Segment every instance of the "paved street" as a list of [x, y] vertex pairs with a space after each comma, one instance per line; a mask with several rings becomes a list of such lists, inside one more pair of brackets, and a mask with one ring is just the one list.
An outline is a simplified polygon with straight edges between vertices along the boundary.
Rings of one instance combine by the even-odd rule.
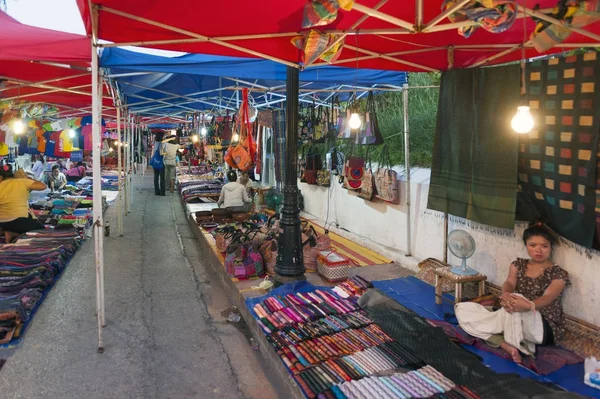
[[226, 309], [231, 305], [212, 271], [205, 268], [196, 240], [189, 228], [178, 196], [167, 193], [166, 197], [155, 196], [148, 173], [135, 190], [132, 211], [125, 219], [125, 237], [117, 237], [116, 203], [105, 213], [111, 224], [112, 236], [105, 240], [105, 276], [107, 325], [104, 329], [105, 354], [97, 354], [97, 331], [95, 313], [95, 278], [93, 240], [88, 240], [73, 260], [38, 312], [25, 337], [24, 343], [0, 370], [0, 390], [2, 398], [248, 398], [278, 398], [279, 394], [268, 367], [262, 363], [259, 353], [251, 349], [243, 325], [234, 325], [226, 321]]

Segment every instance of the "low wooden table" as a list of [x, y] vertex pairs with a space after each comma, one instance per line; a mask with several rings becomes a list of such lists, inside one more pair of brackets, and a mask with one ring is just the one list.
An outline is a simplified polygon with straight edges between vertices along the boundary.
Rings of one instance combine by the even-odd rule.
[[434, 270], [435, 278], [435, 300], [436, 304], [442, 304], [442, 299], [452, 302], [450, 300], [442, 296], [442, 279], [446, 279], [455, 283], [455, 304], [461, 302], [462, 294], [462, 284], [470, 282], [478, 282], [478, 296], [483, 296], [485, 292], [485, 282], [488, 277], [482, 274], [470, 275], [459, 275], [452, 272], [450, 267], [440, 267]]

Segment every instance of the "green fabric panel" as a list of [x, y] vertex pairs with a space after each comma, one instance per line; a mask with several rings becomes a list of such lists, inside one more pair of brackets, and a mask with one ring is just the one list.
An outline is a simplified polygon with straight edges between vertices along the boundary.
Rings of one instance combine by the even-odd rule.
[[517, 135], [511, 128], [510, 123], [520, 99], [520, 70], [518, 64], [506, 67], [458, 70], [443, 72], [438, 107], [438, 116], [433, 155], [432, 170], [428, 202], [428, 208], [468, 219], [483, 224], [510, 229], [514, 228], [517, 187], [517, 158], [518, 154]]

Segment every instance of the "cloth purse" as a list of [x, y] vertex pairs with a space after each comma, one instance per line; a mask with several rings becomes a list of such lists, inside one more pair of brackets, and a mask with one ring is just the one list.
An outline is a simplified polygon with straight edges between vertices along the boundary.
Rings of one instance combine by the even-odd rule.
[[316, 148], [312, 147], [314, 148], [309, 151], [309, 153], [306, 157], [306, 168], [304, 172], [304, 179], [306, 183], [316, 185], [318, 184], [317, 179], [317, 171], [322, 170], [322, 165], [321, 156], [316, 152]]
[[392, 204], [400, 204], [400, 196], [398, 184], [397, 172], [392, 169], [387, 145], [384, 145], [382, 150], [380, 163], [375, 175], [376, 197], [377, 198]]
[[360, 130], [358, 131], [356, 139], [356, 144], [369, 145], [379, 145], [383, 143], [383, 138], [378, 125], [374, 97], [372, 92], [370, 92], [367, 99], [367, 110]]
[[264, 264], [263, 259], [260, 253], [251, 242], [250, 238], [244, 234], [238, 234], [233, 238], [227, 251], [227, 254], [225, 260], [225, 268], [230, 276], [240, 279], [248, 279], [256, 276], [260, 277], [264, 275]]
[[362, 179], [364, 175], [365, 160], [361, 157], [351, 156], [346, 160], [345, 171], [344, 188], [351, 190], [356, 191], [360, 189], [362, 184]]
[[375, 193], [375, 184], [374, 175], [372, 171], [372, 164], [370, 158], [370, 151], [368, 148], [367, 153], [368, 167], [364, 167], [364, 172], [361, 181], [360, 191], [358, 196], [366, 200], [372, 201], [374, 197]]

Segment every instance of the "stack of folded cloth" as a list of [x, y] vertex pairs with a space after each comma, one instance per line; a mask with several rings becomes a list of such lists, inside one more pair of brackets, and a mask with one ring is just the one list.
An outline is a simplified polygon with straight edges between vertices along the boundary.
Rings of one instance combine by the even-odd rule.
[[33, 311], [43, 297], [43, 292], [51, 287], [80, 246], [82, 238], [78, 230], [69, 230], [55, 231], [47, 230], [30, 232], [24, 235], [14, 244], [0, 245], [0, 344], [5, 344], [14, 339], [19, 338], [22, 332], [22, 328], [29, 319]]

